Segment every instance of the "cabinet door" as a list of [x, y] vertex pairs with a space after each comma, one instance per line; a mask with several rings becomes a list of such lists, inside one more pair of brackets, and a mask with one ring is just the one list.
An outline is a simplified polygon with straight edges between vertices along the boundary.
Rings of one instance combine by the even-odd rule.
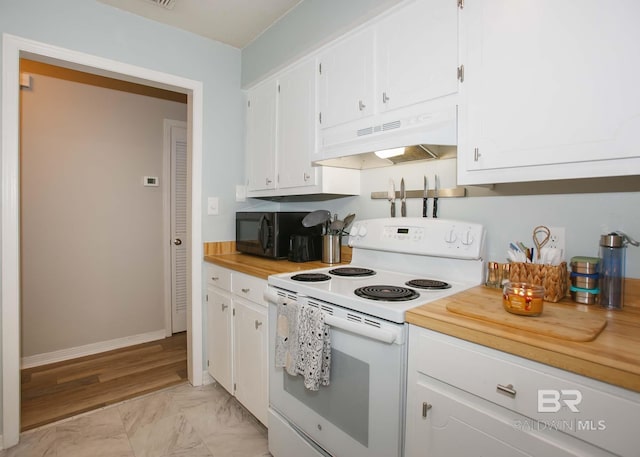
[[458, 9], [456, 1], [446, 0], [415, 0], [383, 20], [377, 26], [377, 88], [376, 95], [381, 111], [390, 110], [456, 93], [458, 89], [457, 69], [458, 63]]
[[408, 389], [407, 403], [407, 434], [404, 453], [408, 457], [432, 457], [460, 455], [468, 456], [477, 455], [500, 457], [530, 456], [532, 455], [562, 457], [611, 456], [613, 455], [528, 418], [517, 414], [425, 376], [420, 375], [417, 379], [413, 377]]
[[249, 91], [247, 96], [246, 133], [246, 162], [247, 184], [248, 191], [255, 190], [274, 189], [276, 185], [276, 163], [275, 159], [276, 137], [276, 83], [274, 79], [256, 87]]
[[374, 43], [373, 30], [370, 26], [358, 33], [343, 40], [325, 52], [319, 59], [320, 69], [319, 81], [320, 85], [319, 89], [321, 116], [321, 128], [327, 128], [369, 116], [374, 113], [373, 62], [373, 47]]
[[267, 421], [268, 399], [268, 349], [267, 308], [241, 299], [235, 299], [235, 310], [234, 322], [235, 338], [235, 358], [236, 398], [255, 416], [266, 426]]
[[316, 174], [314, 169], [311, 165], [311, 156], [315, 146], [316, 124], [316, 63], [313, 59], [306, 62], [281, 76], [278, 82], [278, 128], [277, 151], [278, 187], [283, 188], [311, 186], [316, 184]]
[[208, 305], [207, 312], [207, 328], [208, 370], [211, 376], [222, 386], [231, 393], [233, 393], [232, 346], [232, 304], [230, 295], [218, 289], [211, 287], [207, 287], [207, 294]]
[[[584, 0], [577, 7], [573, 2], [548, 0], [511, 1], [507, 0], [475, 0], [466, 3], [461, 13], [462, 61], [465, 68], [461, 94], [458, 159], [460, 168], [459, 183], [502, 182], [636, 174], [640, 161], [630, 159], [640, 157], [640, 87], [640, 60], [634, 57], [640, 52], [640, 29], [636, 26], [640, 13], [640, 2], [629, 0], [611, 2]], [[588, 163], [589, 169], [573, 166]], [[472, 173], [479, 170], [494, 170], [487, 173]], [[517, 167], [530, 167], [522, 172]]]

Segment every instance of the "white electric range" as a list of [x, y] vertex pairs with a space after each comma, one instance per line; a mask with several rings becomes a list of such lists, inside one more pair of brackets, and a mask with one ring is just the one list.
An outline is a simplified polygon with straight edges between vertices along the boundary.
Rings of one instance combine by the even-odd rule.
[[362, 456], [373, 457], [398, 457], [402, 455], [406, 367], [406, 311], [483, 283], [485, 269], [484, 256], [485, 230], [480, 224], [432, 218], [386, 218], [357, 221], [350, 230], [349, 244], [353, 249], [351, 263], [294, 273], [271, 275], [268, 280], [269, 323], [276, 323], [278, 306], [291, 301], [321, 309], [330, 328], [332, 353], [330, 385], [315, 392], [305, 390], [300, 379], [287, 374], [273, 363], [275, 326], [270, 324], [270, 389], [269, 448], [274, 457]]

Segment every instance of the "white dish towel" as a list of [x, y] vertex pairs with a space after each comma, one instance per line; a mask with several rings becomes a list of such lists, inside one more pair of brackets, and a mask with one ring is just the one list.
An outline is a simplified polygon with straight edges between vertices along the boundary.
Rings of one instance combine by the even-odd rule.
[[329, 326], [324, 322], [324, 314], [319, 309], [309, 306], [291, 302], [278, 305], [276, 335], [275, 363], [277, 367], [282, 367], [291, 375], [302, 375], [304, 379], [304, 384], [307, 389], [317, 391], [319, 387], [329, 385], [330, 373], [331, 351]]

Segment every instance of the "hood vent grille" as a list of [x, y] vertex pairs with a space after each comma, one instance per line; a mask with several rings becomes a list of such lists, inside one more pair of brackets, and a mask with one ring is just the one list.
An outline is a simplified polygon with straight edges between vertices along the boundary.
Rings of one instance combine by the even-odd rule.
[[146, 0], [146, 1], [154, 4], [163, 8], [168, 9], [170, 10], [174, 8], [176, 0]]

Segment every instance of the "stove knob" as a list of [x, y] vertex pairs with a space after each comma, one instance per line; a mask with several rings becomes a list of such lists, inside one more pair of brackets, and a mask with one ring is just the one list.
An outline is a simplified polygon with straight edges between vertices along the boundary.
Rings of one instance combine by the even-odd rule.
[[457, 236], [453, 228], [452, 227], [445, 235], [445, 242], [451, 244], [456, 242], [457, 238]]
[[471, 231], [469, 230], [467, 231], [466, 231], [461, 241], [463, 245], [472, 245], [475, 240]]

